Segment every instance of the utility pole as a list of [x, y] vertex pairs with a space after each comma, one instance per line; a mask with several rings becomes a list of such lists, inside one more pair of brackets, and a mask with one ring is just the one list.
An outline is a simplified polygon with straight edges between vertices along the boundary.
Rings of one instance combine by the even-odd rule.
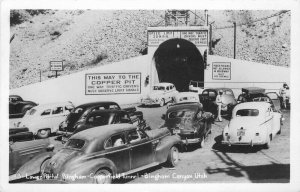
[[212, 55], [212, 24], [210, 24], [209, 27], [209, 53], [208, 54]]
[[234, 57], [233, 57], [235, 60], [236, 56], [236, 22], [233, 23], [234, 27]]
[[205, 25], [208, 26], [208, 10], [205, 10], [205, 16], [204, 14], [205, 20]]

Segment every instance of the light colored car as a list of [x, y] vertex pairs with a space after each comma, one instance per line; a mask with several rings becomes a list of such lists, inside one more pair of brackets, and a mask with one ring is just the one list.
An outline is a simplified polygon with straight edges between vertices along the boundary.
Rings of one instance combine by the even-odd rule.
[[257, 145], [263, 145], [269, 149], [271, 140], [273, 140], [276, 134], [281, 134], [281, 129], [282, 115], [278, 112], [274, 112], [270, 103], [264, 102], [246, 102], [236, 105], [232, 113], [232, 118], [227, 126], [224, 128], [222, 144], [230, 145], [248, 145], [252, 146]]
[[55, 103], [39, 105], [27, 111], [25, 115], [21, 121], [17, 126], [18, 127], [26, 127], [32, 132], [39, 138], [45, 138], [49, 137], [50, 134], [58, 130], [59, 126], [59, 124], [65, 120], [67, 116], [74, 107], [74, 105], [70, 102], [62, 102], [58, 103]]
[[173, 101], [173, 103], [169, 103], [167, 107], [168, 108], [174, 105], [174, 104], [187, 103], [200, 103], [199, 97], [197, 93], [191, 92], [179, 92], [178, 94], [174, 96]]
[[172, 83], [158, 83], [153, 86], [151, 91], [150, 94], [146, 95], [147, 96], [142, 97], [141, 101], [142, 105], [158, 105], [163, 106], [167, 103], [173, 101], [174, 96], [177, 94], [178, 94], [178, 92], [175, 87]]

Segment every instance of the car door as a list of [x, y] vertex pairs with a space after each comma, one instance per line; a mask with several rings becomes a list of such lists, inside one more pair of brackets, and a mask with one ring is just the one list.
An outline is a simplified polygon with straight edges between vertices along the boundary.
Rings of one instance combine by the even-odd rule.
[[281, 123], [281, 113], [279, 113], [275, 111], [272, 110], [272, 108], [270, 108], [271, 114], [273, 116], [272, 123], [272, 133], [273, 137], [275, 136], [280, 129]]
[[128, 132], [127, 136], [130, 147], [131, 165], [131, 169], [134, 169], [153, 163], [154, 159], [154, 148], [153, 141], [143, 132], [135, 130], [132, 130]]
[[130, 162], [130, 151], [131, 147], [126, 143], [125, 134], [123, 131], [122, 133], [120, 133], [114, 134], [107, 139], [104, 143], [105, 155], [106, 158], [111, 160], [115, 165], [117, 169], [117, 173], [123, 173], [128, 171], [131, 170]]
[[274, 107], [277, 111], [280, 111], [281, 109], [281, 100], [279, 96], [276, 92], [269, 92], [265, 94], [272, 100]]
[[272, 134], [273, 136], [273, 114], [271, 112], [271, 107], [269, 107], [266, 112], [265, 115], [265, 120], [267, 131], [267, 135], [268, 135]]

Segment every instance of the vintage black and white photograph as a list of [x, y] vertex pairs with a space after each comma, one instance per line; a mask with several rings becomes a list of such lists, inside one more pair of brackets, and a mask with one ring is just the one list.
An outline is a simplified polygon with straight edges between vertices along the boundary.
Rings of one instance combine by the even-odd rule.
[[[11, 187], [25, 184], [97, 184], [195, 184], [218, 183], [248, 183], [291, 184], [291, 109], [295, 107], [291, 94], [295, 88], [291, 78], [292, 48], [291, 40], [293, 13], [292, 7], [249, 9], [219, 9], [205, 8], [193, 1], [196, 5], [189, 8], [173, 8], [171, 2], [169, 8], [137, 9], [96, 7], [32, 8], [28, 5], [24, 8], [13, 7], [5, 10], [9, 15], [9, 34], [5, 35], [8, 55], [7, 68], [7, 81], [4, 107], [8, 114], [2, 114], [8, 123], [1, 127], [7, 154], [2, 153], [3, 158], [7, 157], [6, 166], [7, 180], [0, 181]], [[299, 6], [299, 1], [295, 1], [295, 5]]]

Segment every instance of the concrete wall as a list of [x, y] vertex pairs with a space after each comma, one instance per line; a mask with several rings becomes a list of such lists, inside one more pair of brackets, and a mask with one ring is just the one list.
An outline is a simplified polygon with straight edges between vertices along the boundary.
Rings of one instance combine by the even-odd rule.
[[[208, 65], [209, 65], [205, 71], [205, 87], [225, 87], [232, 88], [236, 96], [241, 92], [241, 87], [261, 87], [267, 89], [267, 91], [278, 91], [282, 86], [284, 81], [290, 86], [290, 68], [265, 64], [261, 63], [252, 62], [230, 58], [210, 55], [208, 57]], [[231, 62], [231, 80], [216, 80], [212, 78], [212, 62]]]
[[[120, 104], [124, 104], [135, 103], [139, 101], [142, 94], [146, 93], [148, 89], [146, 88], [150, 86], [144, 87], [144, 83], [146, 76], [150, 74], [149, 63], [151, 59], [146, 55], [122, 61], [101, 66], [68, 75], [34, 84], [11, 90], [10, 89], [10, 94], [15, 94], [20, 95], [24, 99], [33, 101], [39, 103], [46, 103], [62, 101], [72, 101], [76, 105], [83, 103], [94, 101], [115, 101]], [[85, 95], [85, 74], [90, 73], [132, 73], [135, 72], [141, 72], [141, 94], [125, 94], [107, 95]]]

